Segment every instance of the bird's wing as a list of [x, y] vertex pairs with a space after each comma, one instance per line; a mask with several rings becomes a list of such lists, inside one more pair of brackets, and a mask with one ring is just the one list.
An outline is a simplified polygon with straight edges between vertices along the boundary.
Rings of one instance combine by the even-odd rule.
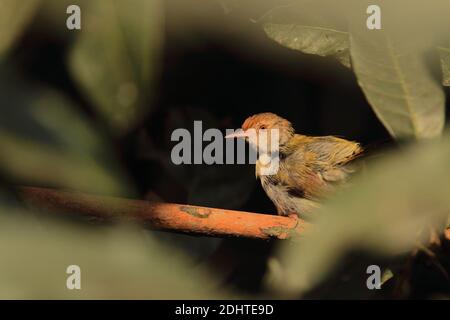
[[296, 146], [287, 158], [284, 165], [289, 170], [280, 170], [279, 174], [281, 182], [288, 186], [291, 193], [296, 194], [301, 194], [308, 199], [316, 200], [334, 189], [336, 185], [347, 181], [350, 174], [355, 171], [352, 161], [361, 155], [363, 151], [362, 147], [358, 143], [339, 138], [333, 136], [313, 137], [300, 136], [295, 138], [293, 142]]

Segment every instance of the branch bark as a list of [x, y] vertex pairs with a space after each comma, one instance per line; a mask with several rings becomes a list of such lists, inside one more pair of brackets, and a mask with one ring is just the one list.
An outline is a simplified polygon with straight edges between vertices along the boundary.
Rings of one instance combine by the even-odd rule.
[[24, 187], [19, 190], [25, 201], [33, 208], [53, 212], [87, 216], [97, 220], [123, 220], [136, 222], [149, 229], [164, 230], [199, 235], [219, 237], [242, 237], [260, 239], [268, 239], [272, 238], [285, 239], [302, 234], [308, 225], [304, 220], [294, 218], [230, 210], [169, 203], [163, 203], [108, 197], [56, 190], [46, 188]]

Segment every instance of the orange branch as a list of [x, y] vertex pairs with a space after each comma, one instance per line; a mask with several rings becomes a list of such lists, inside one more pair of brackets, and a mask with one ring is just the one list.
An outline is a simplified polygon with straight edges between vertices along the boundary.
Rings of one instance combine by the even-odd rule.
[[21, 194], [28, 204], [34, 208], [51, 212], [75, 214], [91, 217], [101, 220], [121, 219], [136, 222], [150, 229], [173, 231], [192, 234], [221, 237], [241, 237], [261, 239], [268, 239], [272, 238], [285, 239], [303, 233], [307, 223], [302, 220], [287, 217], [205, 207], [167, 203], [161, 203], [84, 194], [44, 188], [25, 187], [20, 189]]

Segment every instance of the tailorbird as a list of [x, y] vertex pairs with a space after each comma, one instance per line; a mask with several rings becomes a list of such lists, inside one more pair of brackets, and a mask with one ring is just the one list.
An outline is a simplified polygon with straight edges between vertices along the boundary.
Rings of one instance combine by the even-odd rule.
[[[245, 138], [254, 149], [259, 150], [259, 156], [256, 162], [256, 177], [260, 178], [263, 189], [274, 204], [279, 215], [307, 217], [309, 213], [318, 207], [320, 200], [333, 191], [337, 186], [347, 182], [351, 174], [356, 170], [355, 159], [362, 155], [363, 149], [359, 143], [332, 136], [308, 136], [295, 133], [293, 126], [289, 121], [272, 113], [261, 113], [249, 117], [245, 120], [240, 130], [226, 136], [225, 138]], [[275, 174], [267, 175], [261, 174], [261, 150], [267, 150], [266, 146], [262, 149], [260, 144], [268, 142], [260, 139], [250, 139], [251, 133], [255, 133], [258, 138], [260, 130], [266, 130], [270, 140], [272, 129], [276, 129], [278, 141], [278, 150], [268, 150], [272, 152], [278, 152], [279, 167]]]

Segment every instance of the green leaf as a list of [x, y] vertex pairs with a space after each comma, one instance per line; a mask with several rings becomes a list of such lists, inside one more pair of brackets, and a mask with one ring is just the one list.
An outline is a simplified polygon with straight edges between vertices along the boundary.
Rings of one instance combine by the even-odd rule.
[[0, 130], [0, 147], [2, 150], [0, 157], [0, 166], [3, 170], [7, 170], [9, 176], [24, 183], [31, 183], [48, 184], [92, 192], [112, 194], [124, 194], [127, 192], [125, 187], [120, 184], [113, 174], [103, 167], [92, 156], [76, 152], [75, 150], [62, 151], [51, 147], [46, 144], [18, 137], [6, 131]]
[[269, 37], [280, 44], [291, 49], [300, 51], [304, 53], [322, 56], [333, 56], [346, 67], [351, 67], [349, 52], [349, 44], [348, 33], [328, 28], [316, 26], [309, 26], [289, 24], [282, 24], [266, 23], [264, 26], [264, 30]]
[[[223, 290], [216, 290], [217, 281], [201, 267], [196, 266], [188, 257], [168, 246], [163, 245], [146, 232], [131, 226], [101, 227], [93, 229], [45, 219], [36, 220], [25, 214], [19, 215], [19, 210], [10, 215], [11, 207], [4, 208], [0, 204], [0, 254], [2, 258], [0, 262], [0, 299], [224, 299], [226, 295]], [[80, 267], [81, 290], [69, 290], [65, 284], [70, 275], [66, 271], [69, 265], [76, 265]]]
[[19, 1], [13, 0], [0, 0], [0, 61], [7, 54], [9, 50], [14, 44], [26, 26], [30, 21], [37, 8], [38, 8], [39, 0], [23, 0]]
[[385, 284], [388, 281], [394, 277], [394, 274], [391, 269], [387, 268], [389, 269], [384, 270], [384, 271], [381, 277], [381, 285]]
[[450, 48], [438, 47], [438, 52], [440, 57], [442, 72], [442, 84], [445, 86], [450, 86]]
[[91, 123], [77, 111], [77, 106], [60, 94], [45, 87], [34, 86], [15, 78], [13, 70], [2, 68], [0, 72], [0, 151], [0, 169], [17, 183], [25, 184], [36, 183], [74, 189], [80, 191], [117, 195], [128, 194], [129, 186], [121, 174], [110, 147], [106, 141], [94, 130]]
[[81, 87], [89, 96], [100, 113], [118, 134], [129, 128], [148, 110], [151, 99], [150, 93], [156, 70], [156, 63], [161, 47], [162, 29], [162, 10], [160, 0], [132, 0], [128, 1], [116, 0], [107, 1], [93, 0], [88, 2], [83, 10], [82, 30], [72, 52], [70, 62], [72, 72]]
[[447, 217], [450, 204], [448, 193], [450, 189], [450, 133], [441, 140], [422, 142], [403, 152], [390, 155], [369, 167], [367, 172], [357, 177], [350, 186], [328, 201], [317, 213], [313, 228], [294, 244], [287, 245], [282, 249], [284, 265], [286, 269], [283, 276], [279, 277], [275, 287], [293, 293], [303, 292], [313, 287], [326, 277], [340, 259], [350, 252], [366, 250], [377, 255], [396, 255], [405, 253], [416, 247], [420, 243], [428, 240], [427, 231], [430, 226], [443, 226]]
[[363, 92], [377, 115], [392, 136], [396, 138], [430, 138], [438, 136], [442, 133], [444, 125], [445, 100], [443, 91], [440, 85], [432, 76], [430, 71], [427, 67], [422, 48], [407, 41], [403, 43], [399, 36], [395, 38], [382, 30], [371, 31], [358, 28], [352, 28], [350, 36], [350, 50], [353, 68]]

